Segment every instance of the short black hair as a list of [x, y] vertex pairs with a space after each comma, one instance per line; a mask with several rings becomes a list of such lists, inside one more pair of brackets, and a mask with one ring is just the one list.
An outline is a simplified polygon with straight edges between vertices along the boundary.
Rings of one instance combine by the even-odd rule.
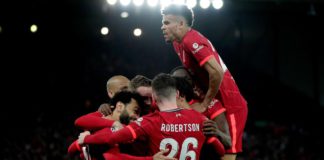
[[189, 73], [189, 71], [183, 66], [178, 66], [174, 68], [170, 71], [170, 73], [171, 75], [178, 70], [184, 70]]
[[161, 73], [154, 77], [154, 78], [152, 82], [152, 88], [154, 93], [155, 91], [156, 96], [161, 99], [165, 98], [169, 98], [172, 93], [176, 93], [176, 81], [170, 74], [162, 73]]
[[[171, 70], [170, 74], [174, 77], [182, 77], [186, 79], [190, 84], [191, 86], [192, 84], [192, 80], [193, 82], [192, 76], [191, 76], [189, 71], [183, 66], [179, 66], [175, 67], [175, 68]], [[178, 73], [176, 75], [175, 72], [176, 72], [178, 71]], [[182, 72], [179, 73], [179, 71], [180, 71]]]
[[179, 94], [181, 97], [185, 97], [186, 101], [189, 102], [195, 97], [194, 91], [192, 86], [189, 82], [188, 80], [183, 77], [174, 77], [176, 81], [176, 85], [178, 92], [179, 90]]
[[192, 9], [190, 9], [185, 5], [174, 4], [170, 4], [162, 9], [161, 12], [162, 15], [167, 15], [172, 14], [170, 15], [180, 16], [184, 17], [187, 22], [187, 25], [191, 27], [193, 26], [194, 18], [194, 13]]
[[110, 106], [112, 110], [113, 111], [116, 107], [117, 102], [120, 102], [126, 105], [130, 103], [132, 98], [133, 99], [136, 100], [136, 101], [141, 109], [144, 105], [144, 101], [142, 97], [138, 93], [125, 90], [123, 90], [121, 91], [116, 93], [112, 98], [110, 102]]

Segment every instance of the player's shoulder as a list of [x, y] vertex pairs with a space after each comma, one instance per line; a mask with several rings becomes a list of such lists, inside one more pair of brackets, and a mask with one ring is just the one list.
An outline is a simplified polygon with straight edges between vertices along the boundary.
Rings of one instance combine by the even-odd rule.
[[198, 32], [198, 31], [191, 29], [184, 38], [183, 40], [183, 44], [188, 47], [191, 48], [195, 49], [196, 48], [203, 43], [205, 43], [206, 39], [203, 35]]
[[203, 115], [199, 112], [193, 109], [183, 109], [182, 112], [190, 115], [196, 115], [200, 116]]
[[207, 118], [205, 115], [193, 109], [192, 110], [191, 112], [193, 116], [198, 117], [200, 118], [198, 119], [206, 120]]
[[141, 118], [149, 121], [153, 121], [155, 119], [159, 116], [159, 111], [155, 111], [155, 112], [150, 113], [141, 117]]

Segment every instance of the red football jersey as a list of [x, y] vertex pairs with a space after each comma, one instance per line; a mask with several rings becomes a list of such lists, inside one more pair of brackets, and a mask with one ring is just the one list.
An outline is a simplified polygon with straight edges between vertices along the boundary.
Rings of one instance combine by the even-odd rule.
[[211, 103], [208, 107], [202, 114], [206, 116], [208, 118], [212, 120], [216, 117], [222, 113], [226, 111], [226, 109], [222, 106], [221, 102], [216, 99], [213, 99], [211, 102]]
[[156, 153], [162, 149], [169, 149], [168, 157], [174, 157], [180, 159], [184, 159], [188, 158], [195, 159], [199, 160], [200, 153], [202, 146], [205, 141], [205, 137], [202, 131], [203, 126], [203, 122], [207, 118], [195, 110], [182, 109], [178, 108], [173, 110], [157, 112], [144, 116], [140, 118], [136, 121], [130, 124], [128, 128], [130, 129], [134, 137], [146, 137], [149, 145], [150, 151], [150, 155]]
[[208, 72], [202, 67], [210, 58], [215, 57], [216, 61], [220, 64], [224, 72], [224, 77], [222, 81], [218, 92], [216, 98], [220, 100], [228, 112], [234, 112], [238, 110], [247, 106], [246, 102], [244, 98], [241, 94], [230, 72], [209, 40], [202, 35], [197, 31], [193, 29], [188, 31], [181, 42], [174, 41], [173, 44], [175, 50], [183, 64], [188, 70], [192, 76], [194, 82], [195, 88], [201, 95], [201, 97], [204, 97], [204, 93], [207, 93], [209, 83]]

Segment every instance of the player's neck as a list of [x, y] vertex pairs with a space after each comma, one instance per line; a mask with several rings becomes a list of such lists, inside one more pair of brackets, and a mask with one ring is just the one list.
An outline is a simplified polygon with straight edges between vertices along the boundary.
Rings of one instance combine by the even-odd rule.
[[157, 104], [160, 111], [163, 111], [170, 110], [178, 108], [177, 104], [175, 103], [177, 102], [169, 101], [163, 101], [159, 103], [157, 103]]
[[181, 31], [180, 29], [179, 39], [178, 37], [178, 42], [182, 42], [183, 39], [187, 33], [188, 32], [191, 30], [191, 27], [184, 27]]

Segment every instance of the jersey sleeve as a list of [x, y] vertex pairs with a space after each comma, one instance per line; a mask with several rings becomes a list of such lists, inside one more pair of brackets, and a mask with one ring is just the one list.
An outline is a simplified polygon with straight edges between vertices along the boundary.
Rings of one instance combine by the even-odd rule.
[[81, 149], [81, 148], [77, 141], [74, 141], [68, 148], [68, 154], [71, 155], [76, 155], [74, 154], [80, 153]]
[[222, 144], [218, 138], [214, 137], [209, 137], [207, 140], [207, 144], [208, 144], [212, 145], [215, 151], [221, 156], [223, 156], [225, 153], [225, 148], [223, 144]]
[[226, 109], [222, 106], [221, 102], [216, 99], [213, 99], [211, 103], [208, 107], [203, 113], [206, 117], [212, 120], [216, 117], [222, 113], [226, 111]]
[[139, 125], [142, 123], [143, 119], [144, 118], [140, 118], [136, 121], [131, 123], [127, 126], [115, 132], [109, 134], [109, 132], [104, 132], [96, 133], [93, 135], [89, 135], [85, 137], [84, 142], [84, 143], [89, 144], [108, 144], [112, 145], [120, 143], [127, 143], [132, 141], [143, 135], [145, 135], [146, 132], [144, 130], [142, 125]]
[[138, 138], [139, 137], [145, 137], [149, 131], [153, 129], [151, 124], [151, 120], [150, 122], [149, 118], [139, 117], [141, 118], [139, 118], [134, 122], [130, 123], [128, 126], [132, 133], [134, 139]]
[[86, 144], [104, 144], [108, 143], [109, 138], [112, 134], [111, 130], [109, 128], [105, 128], [103, 129], [98, 131], [93, 134], [89, 135], [85, 137], [84, 142]]
[[82, 116], [76, 119], [75, 122], [75, 126], [76, 126], [82, 129], [91, 131], [98, 130], [99, 130], [106, 127], [111, 127], [115, 121], [102, 118], [103, 115], [100, 112], [96, 111], [98, 112], [93, 112]]
[[196, 59], [200, 66], [203, 66], [210, 58], [214, 57], [214, 53], [208, 40], [202, 36], [198, 35], [194, 35], [184, 40], [184, 45], [186, 52], [188, 52], [192, 54], [195, 59]]

